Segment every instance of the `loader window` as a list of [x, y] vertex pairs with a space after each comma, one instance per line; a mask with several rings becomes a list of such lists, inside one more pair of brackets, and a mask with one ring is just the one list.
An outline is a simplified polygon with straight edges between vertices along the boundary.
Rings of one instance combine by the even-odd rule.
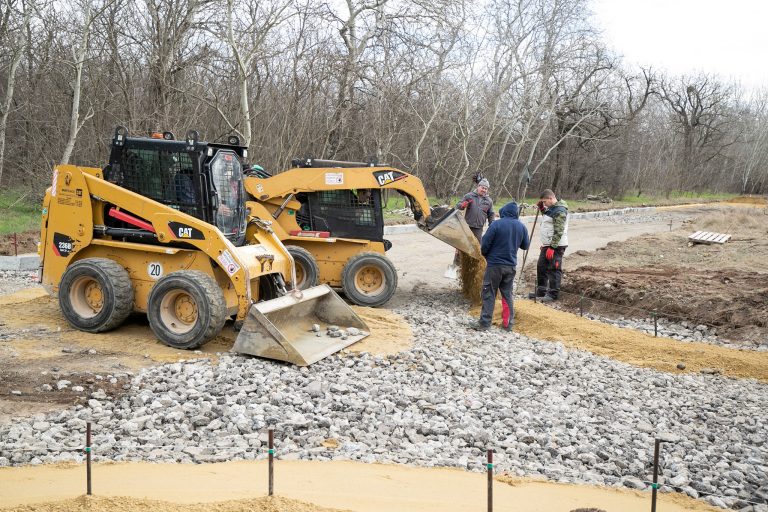
[[312, 229], [323, 231], [330, 231], [332, 236], [347, 238], [355, 238], [379, 241], [383, 239], [383, 216], [381, 208], [380, 190], [360, 189], [358, 190], [334, 190], [317, 192], [308, 194]]
[[216, 226], [226, 235], [238, 235], [245, 231], [245, 214], [243, 206], [242, 168], [239, 159], [232, 151], [219, 151], [213, 159], [210, 165], [212, 182], [215, 188], [218, 199], [218, 208], [216, 212]]
[[182, 151], [174, 151], [151, 149], [126, 148], [123, 156], [121, 168], [121, 181], [120, 185], [127, 189], [193, 216], [202, 219], [200, 184], [200, 179], [194, 168], [193, 161], [189, 153]]

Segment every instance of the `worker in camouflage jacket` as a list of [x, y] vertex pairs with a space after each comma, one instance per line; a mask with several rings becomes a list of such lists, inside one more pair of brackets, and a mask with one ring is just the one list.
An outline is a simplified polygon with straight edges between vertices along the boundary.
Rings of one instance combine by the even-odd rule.
[[530, 294], [529, 298], [539, 297], [542, 302], [550, 302], [558, 299], [560, 290], [563, 267], [563, 257], [568, 245], [568, 226], [569, 214], [566, 202], [558, 199], [552, 190], [547, 189], [542, 192], [537, 206], [542, 215], [542, 220], [540, 232], [541, 249], [537, 264], [537, 282], [536, 291]]

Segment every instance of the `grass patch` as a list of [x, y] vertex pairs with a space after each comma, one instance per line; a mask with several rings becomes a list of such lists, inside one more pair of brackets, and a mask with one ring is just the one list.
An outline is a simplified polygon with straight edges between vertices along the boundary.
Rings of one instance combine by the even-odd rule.
[[9, 189], [0, 191], [0, 234], [19, 233], [40, 229], [41, 204], [37, 201], [37, 197], [33, 192], [23, 189]]

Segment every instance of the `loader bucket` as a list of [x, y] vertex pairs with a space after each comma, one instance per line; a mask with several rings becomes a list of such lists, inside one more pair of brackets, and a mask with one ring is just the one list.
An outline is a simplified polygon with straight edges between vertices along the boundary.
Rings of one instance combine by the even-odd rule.
[[445, 215], [430, 229], [427, 232], [444, 242], [476, 259], [482, 258], [480, 245], [464, 219], [455, 208]]
[[[233, 347], [234, 352], [285, 361], [301, 366], [307, 366], [360, 340], [369, 335], [368, 327], [351, 308], [327, 285], [320, 285], [302, 291], [299, 298], [291, 294], [255, 304], [251, 307]], [[360, 334], [351, 335], [347, 334], [345, 339], [329, 336], [327, 332], [329, 326], [335, 326], [344, 331], [351, 327], [358, 329]], [[312, 329], [314, 323], [320, 326], [320, 331], [315, 333]]]

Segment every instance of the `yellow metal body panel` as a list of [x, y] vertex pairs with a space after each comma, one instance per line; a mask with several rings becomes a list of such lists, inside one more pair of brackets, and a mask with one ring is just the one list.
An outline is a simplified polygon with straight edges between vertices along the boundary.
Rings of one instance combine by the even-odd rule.
[[[244, 177], [245, 189], [252, 199], [264, 204], [270, 214], [277, 210], [286, 198], [291, 194], [329, 190], [374, 189], [387, 190], [396, 190], [408, 196], [411, 201], [416, 221], [422, 224], [430, 214], [430, 207], [427, 195], [422, 182], [418, 177], [391, 167], [356, 167], [352, 168], [294, 168], [268, 178]], [[383, 178], [381, 184], [375, 173], [392, 173], [398, 178], [390, 182]], [[283, 219], [283, 217], [296, 217], [291, 215], [280, 215], [278, 223], [295, 223], [295, 219]], [[286, 206], [298, 211], [299, 202], [294, 200]], [[333, 175], [333, 179], [328, 179], [327, 175]]]
[[[44, 200], [40, 250], [43, 284], [52, 291], [56, 290], [62, 275], [70, 264], [83, 258], [106, 257], [121, 263], [129, 272], [136, 290], [135, 310], [146, 311], [147, 298], [155, 280], [149, 273], [149, 264], [161, 265], [163, 275], [175, 270], [188, 269], [202, 270], [215, 278], [224, 291], [229, 309], [241, 320], [245, 318], [255, 297], [253, 291], [258, 289], [258, 276], [278, 272], [288, 281], [291, 275], [292, 259], [276, 236], [270, 231], [254, 227], [247, 247], [236, 247], [214, 226], [104, 180], [101, 169], [64, 165], [55, 167], [52, 187], [47, 190]], [[151, 224], [157, 234], [158, 245], [113, 240], [107, 236], [94, 237], [94, 226], [104, 223], [104, 211], [108, 203]], [[185, 244], [181, 247], [166, 245], [170, 243]]]
[[[243, 182], [251, 200], [246, 203], [252, 217], [263, 219], [272, 219], [274, 214], [283, 206], [284, 210], [272, 224], [273, 230], [284, 244], [302, 246], [316, 258], [319, 270], [319, 282], [340, 288], [343, 267], [350, 258], [362, 252], [385, 253], [383, 243], [361, 239], [335, 238], [312, 238], [292, 236], [291, 232], [301, 230], [295, 215], [302, 205], [291, 194], [328, 190], [383, 189], [395, 190], [407, 195], [411, 202], [419, 226], [425, 226], [431, 210], [422, 181], [417, 177], [390, 167], [362, 167], [357, 168], [294, 168], [268, 178], [246, 177]], [[397, 173], [398, 179], [381, 184], [374, 172]], [[326, 174], [333, 174], [334, 180], [327, 179]], [[252, 239], [249, 226], [248, 240]]]

